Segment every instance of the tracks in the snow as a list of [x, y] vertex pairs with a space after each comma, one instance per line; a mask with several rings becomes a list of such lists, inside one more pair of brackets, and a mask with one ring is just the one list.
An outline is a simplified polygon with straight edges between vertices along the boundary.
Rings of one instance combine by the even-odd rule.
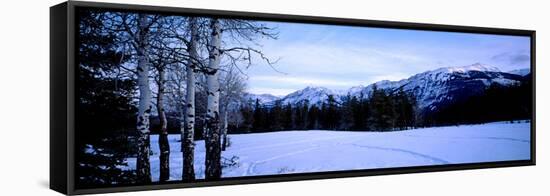
[[304, 153], [318, 148], [321, 146], [315, 146], [317, 147], [312, 147], [297, 151], [286, 153], [275, 156], [265, 159], [259, 161], [255, 161], [249, 164], [247, 168], [243, 174], [243, 176], [251, 175], [255, 175], [256, 174], [255, 169], [257, 165], [269, 162], [270, 161], [282, 158], [299, 154]]
[[[337, 145], [348, 144], [352, 143], [358, 140], [355, 136], [341, 136], [337, 137], [327, 137], [310, 140], [302, 140], [284, 143], [260, 146], [251, 150], [254, 151], [265, 148], [272, 147], [285, 146], [291, 144], [301, 144], [308, 143], [312, 144], [311, 147], [299, 150], [281, 154], [264, 159], [259, 161], [255, 161], [248, 164], [247, 169], [244, 171], [243, 176], [252, 175], [258, 174], [255, 170], [256, 166], [275, 160], [304, 153], [321, 148], [330, 147]], [[347, 139], [352, 138], [351, 142], [342, 143], [342, 139]], [[324, 145], [317, 143], [311, 143], [313, 142], [330, 142]], [[331, 142], [335, 140], [337, 142]]]
[[[439, 164], [449, 164], [451, 163], [440, 158], [421, 153], [403, 149], [397, 148], [386, 147], [367, 145], [362, 145], [354, 143], [365, 138], [360, 138], [352, 137], [352, 140], [345, 142], [341, 142], [342, 137], [334, 137], [336, 138], [319, 140], [325, 142], [333, 140], [337, 141], [324, 144], [326, 145], [316, 144], [311, 147], [296, 151], [281, 154], [267, 158], [262, 160], [249, 163], [242, 176], [257, 175], [256, 168], [259, 165], [275, 160], [304, 153], [321, 148], [331, 147], [337, 145], [351, 145], [356, 147], [368, 149], [373, 150], [380, 150], [384, 151], [402, 153], [419, 158], [428, 160], [432, 163]], [[297, 143], [301, 143], [310, 142], [312, 141], [305, 141], [301, 142], [294, 142]], [[277, 144], [272, 146], [278, 146]]]
[[426, 159], [434, 163], [443, 164], [449, 164], [451, 163], [447, 161], [436, 157], [420, 153], [408, 150], [397, 148], [386, 147], [372, 146], [367, 145], [351, 144], [352, 145], [358, 147], [370, 149], [387, 151], [404, 153], [407, 154], [417, 157], [421, 158]]

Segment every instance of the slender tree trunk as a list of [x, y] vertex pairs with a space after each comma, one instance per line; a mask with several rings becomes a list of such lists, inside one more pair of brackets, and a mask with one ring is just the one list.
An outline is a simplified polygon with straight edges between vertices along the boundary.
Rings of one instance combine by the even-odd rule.
[[160, 172], [159, 181], [167, 181], [170, 175], [169, 162], [170, 149], [168, 139], [167, 125], [167, 121], [164, 109], [165, 77], [165, 73], [164, 68], [160, 67], [158, 71], [159, 71], [158, 93], [157, 98], [157, 105], [158, 115], [160, 123], [159, 145], [160, 153]]
[[138, 182], [143, 183], [147, 183], [151, 182], [151, 177], [149, 155], [150, 148], [149, 144], [150, 122], [150, 116], [152, 107], [151, 102], [151, 91], [149, 85], [149, 64], [147, 54], [148, 54], [147, 33], [146, 27], [148, 23], [147, 15], [139, 14], [138, 25], [139, 31], [137, 36], [138, 44], [137, 52], [138, 58], [138, 65], [137, 69], [139, 92], [140, 92], [137, 122], [137, 130], [138, 154], [136, 166]]
[[209, 63], [206, 71], [207, 83], [207, 93], [208, 97], [207, 102], [206, 123], [206, 132], [207, 136], [205, 139], [206, 154], [205, 161], [205, 177], [207, 180], [212, 179], [220, 179], [222, 174], [221, 167], [220, 119], [219, 112], [220, 89], [219, 86], [218, 75], [221, 53], [221, 26], [220, 21], [216, 18], [212, 19], [210, 24], [211, 30], [210, 41], [208, 46], [209, 56]]
[[180, 152], [184, 152], [185, 144], [184, 146], [185, 140], [186, 119], [185, 114], [186, 116], [186, 109], [183, 109], [186, 107], [186, 103], [185, 105], [182, 105], [180, 111], [180, 116], [179, 120], [180, 124]]
[[221, 148], [222, 151], [225, 151], [228, 143], [227, 139], [228, 125], [228, 106], [225, 106], [224, 111], [223, 109], [224, 116], [223, 120], [222, 137], [223, 140]]
[[186, 86], [187, 84], [186, 98], [187, 102], [186, 107], [185, 123], [184, 130], [182, 134], [184, 138], [183, 142], [183, 158], [184, 156], [183, 165], [182, 180], [186, 181], [190, 181], [195, 180], [194, 163], [194, 145], [195, 147], [194, 138], [195, 112], [195, 75], [197, 63], [198, 58], [199, 58], [197, 49], [198, 41], [198, 29], [196, 18], [193, 17], [189, 19], [191, 32], [190, 47], [189, 45], [188, 50], [190, 57], [191, 57], [186, 71], [187, 77]]

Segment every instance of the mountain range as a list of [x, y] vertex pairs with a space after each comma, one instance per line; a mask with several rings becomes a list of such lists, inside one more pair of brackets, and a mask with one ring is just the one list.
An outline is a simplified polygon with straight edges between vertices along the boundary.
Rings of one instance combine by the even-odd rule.
[[356, 86], [344, 91], [338, 91], [322, 87], [309, 86], [303, 89], [294, 92], [282, 97], [266, 94], [257, 95], [253, 94], [247, 94], [245, 99], [254, 100], [258, 99], [260, 103], [268, 105], [280, 100], [282, 104], [296, 104], [308, 100], [309, 105], [319, 105], [328, 99], [329, 94], [333, 96], [339, 101], [339, 97], [348, 95], [359, 97], [368, 97], [375, 87], [384, 90], [388, 93], [394, 93], [401, 89], [407, 93], [412, 94], [416, 99], [419, 108], [426, 111], [432, 111], [445, 104], [481, 93], [489, 86], [495, 84], [506, 86], [517, 84], [530, 78], [530, 69], [515, 70], [508, 72], [504, 72], [495, 67], [477, 63], [478, 64], [456, 67], [446, 67], [420, 73], [398, 81], [383, 80], [366, 86]]

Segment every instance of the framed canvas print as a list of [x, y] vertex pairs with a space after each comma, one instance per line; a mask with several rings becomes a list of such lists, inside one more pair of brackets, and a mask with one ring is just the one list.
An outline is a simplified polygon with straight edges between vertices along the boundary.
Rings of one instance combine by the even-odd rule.
[[267, 182], [392, 174], [535, 165], [535, 31], [411, 23], [163, 7], [70, 1], [51, 7], [50, 33], [51, 70], [50, 187], [66, 195]]

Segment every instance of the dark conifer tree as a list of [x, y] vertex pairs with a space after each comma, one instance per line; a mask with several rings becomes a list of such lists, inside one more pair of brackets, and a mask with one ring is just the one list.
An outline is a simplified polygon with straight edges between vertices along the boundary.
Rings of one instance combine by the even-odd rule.
[[353, 102], [357, 100], [355, 97], [348, 94], [348, 95], [343, 96], [341, 99], [341, 105], [340, 112], [341, 116], [338, 129], [344, 130], [348, 130], [352, 129], [355, 125], [354, 119], [354, 109], [353, 107], [357, 104]]
[[282, 118], [282, 125], [284, 130], [289, 130], [293, 128], [292, 123], [293, 122], [292, 117], [293, 117], [292, 112], [292, 105], [289, 103], [284, 106]]
[[309, 119], [308, 120], [307, 129], [320, 129], [320, 122], [319, 124], [320, 119], [319, 118], [320, 112], [319, 108], [315, 105], [314, 105], [310, 107], [308, 111], [308, 115]]
[[117, 78], [116, 74], [121, 63], [125, 63], [124, 54], [116, 50], [116, 35], [106, 31], [106, 27], [102, 20], [106, 15], [82, 10], [78, 13], [80, 17], [79, 32], [79, 68], [77, 69], [79, 85], [77, 93], [78, 101], [77, 119], [79, 123], [75, 126], [79, 130], [75, 135], [76, 146], [75, 154], [77, 183], [79, 187], [95, 186], [99, 184], [125, 183], [132, 183], [136, 181], [136, 171], [122, 171], [119, 166], [124, 165], [124, 158], [134, 156], [136, 152], [132, 147], [136, 118], [137, 109], [130, 104], [136, 83], [130, 78]]
[[326, 115], [325, 117], [327, 122], [326, 127], [328, 129], [335, 130], [338, 128], [338, 124], [340, 120], [340, 115], [338, 107], [339, 107], [337, 102], [333, 95], [328, 95], [325, 114]]
[[262, 111], [262, 107], [259, 101], [259, 99], [256, 99], [254, 107], [253, 118], [252, 130], [254, 131], [258, 131], [263, 129], [263, 117], [264, 115]]
[[304, 125], [304, 114], [302, 110], [303, 106], [304, 108], [305, 103], [301, 102], [298, 102], [293, 108], [293, 119], [294, 117], [293, 124], [293, 129], [298, 130], [299, 130], [303, 129]]
[[307, 129], [307, 126], [309, 122], [309, 116], [308, 112], [310, 107], [310, 103], [309, 100], [305, 100], [303, 105], [302, 105], [300, 113], [302, 114], [302, 121], [300, 127], [300, 129]]
[[283, 115], [284, 115], [281, 101], [279, 100], [277, 100], [269, 111], [269, 121], [265, 121], [268, 122], [270, 122], [268, 128], [268, 130], [276, 131], [283, 130], [283, 122], [284, 118]]
[[241, 131], [247, 133], [251, 132], [253, 130], [254, 118], [254, 111], [251, 106], [246, 105], [242, 107], [241, 107], [240, 111], [243, 119], [243, 126], [236, 129], [235, 130], [240, 132]]

